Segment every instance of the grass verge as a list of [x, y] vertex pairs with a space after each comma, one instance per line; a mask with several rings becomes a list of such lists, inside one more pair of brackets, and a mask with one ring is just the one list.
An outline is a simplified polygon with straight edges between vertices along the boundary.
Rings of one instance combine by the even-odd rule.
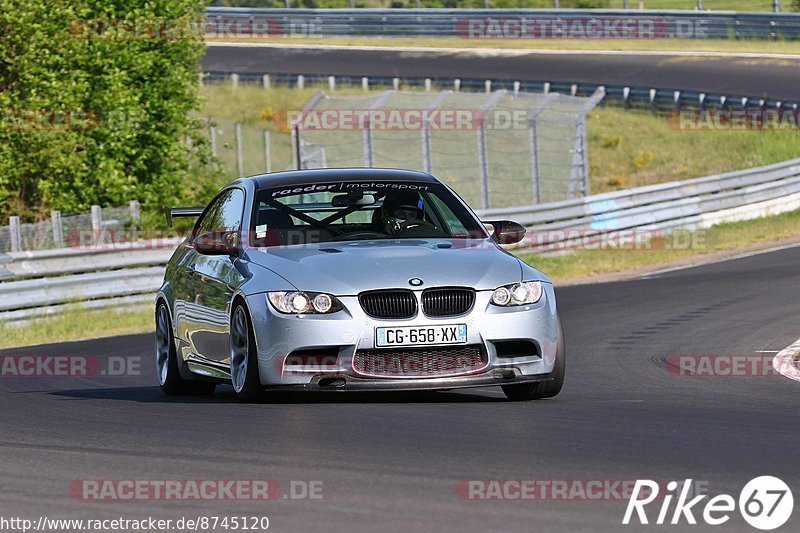
[[[270, 37], [262, 40], [254, 39], [223, 39], [227, 42], [259, 42], [279, 44], [349, 46], [446, 48], [461, 49], [472, 48], [483, 49], [526, 50], [610, 51], [704, 52], [775, 54], [800, 54], [800, 42], [779, 40], [773, 41], [753, 40], [689, 39], [472, 39], [453, 37], [303, 37]], [[215, 42], [221, 42], [216, 38], [211, 40]]]
[[40, 318], [21, 324], [0, 324], [0, 349], [57, 342], [62, 342], [147, 332], [154, 330], [154, 311], [148, 306], [139, 306], [129, 309], [86, 310], [76, 305], [74, 310], [58, 315]]
[[593, 276], [657, 267], [681, 260], [702, 261], [713, 255], [754, 245], [800, 236], [800, 210], [779, 215], [738, 222], [721, 224], [694, 232], [678, 232], [663, 239], [654, 240], [647, 249], [615, 249], [579, 250], [561, 255], [544, 256], [535, 254], [520, 254], [521, 259], [548, 274], [554, 281], [584, 278], [590, 281]]

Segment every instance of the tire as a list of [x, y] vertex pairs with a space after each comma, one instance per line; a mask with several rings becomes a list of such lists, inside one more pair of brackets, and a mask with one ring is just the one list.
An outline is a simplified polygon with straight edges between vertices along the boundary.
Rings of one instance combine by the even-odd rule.
[[176, 348], [170, 316], [166, 304], [162, 301], [156, 306], [156, 336], [155, 359], [157, 376], [163, 393], [169, 396], [191, 394], [212, 394], [216, 388], [214, 383], [186, 380], [181, 377], [178, 365]]
[[565, 360], [566, 356], [565, 343], [560, 318], [557, 318], [557, 345], [555, 365], [551, 375], [550, 373], [551, 380], [543, 382], [502, 386], [502, 390], [508, 399], [514, 401], [523, 401], [543, 399], [554, 397], [559, 394], [563, 386], [565, 374]]
[[237, 303], [234, 307], [231, 317], [230, 344], [230, 367], [231, 381], [236, 397], [241, 401], [247, 403], [260, 401], [264, 395], [264, 388], [260, 381], [255, 338], [251, 320], [245, 306], [241, 303]]

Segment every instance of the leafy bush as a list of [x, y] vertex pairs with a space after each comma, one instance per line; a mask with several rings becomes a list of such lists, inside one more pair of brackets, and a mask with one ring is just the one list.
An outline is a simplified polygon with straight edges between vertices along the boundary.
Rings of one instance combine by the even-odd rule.
[[114, 39], [97, 28], [119, 28], [120, 19], [135, 20], [140, 30], [142, 22], [160, 20], [155, 26], [171, 21], [198, 19], [205, 5], [202, 0], [123, 0], [52, 2], [31, 2], [27, 0], [0, 0], [0, 215], [20, 214], [30, 219], [45, 217], [51, 208], [71, 212], [86, 212], [91, 204], [121, 205], [138, 198], [147, 207], [167, 204], [180, 194], [192, 164], [184, 139], [196, 129], [189, 113], [200, 105], [197, 97], [199, 65], [204, 49], [199, 33], [190, 31], [190, 26], [177, 24], [177, 34], [119, 32]]

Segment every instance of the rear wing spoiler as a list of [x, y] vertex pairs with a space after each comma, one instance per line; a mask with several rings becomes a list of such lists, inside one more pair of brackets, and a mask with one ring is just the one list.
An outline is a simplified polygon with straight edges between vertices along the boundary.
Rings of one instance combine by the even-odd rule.
[[182, 207], [180, 208], [166, 208], [165, 211], [167, 223], [170, 228], [173, 224], [173, 218], [180, 217], [196, 217], [201, 215], [205, 209], [205, 207]]

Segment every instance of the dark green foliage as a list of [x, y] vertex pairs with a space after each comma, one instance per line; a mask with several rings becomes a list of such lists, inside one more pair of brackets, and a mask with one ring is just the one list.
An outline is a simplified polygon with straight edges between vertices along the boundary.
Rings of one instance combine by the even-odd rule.
[[[62, 209], [65, 213], [86, 212], [91, 204], [121, 205], [138, 198], [147, 209], [172, 202], [182, 191], [183, 184], [192, 182], [188, 176], [191, 163], [185, 143], [186, 135], [196, 130], [189, 113], [198, 107], [198, 63], [205, 49], [199, 34], [186, 22], [200, 18], [205, 2], [193, 0], [37, 0], [0, 0], [0, 215], [20, 214], [30, 218], [42, 218], [52, 209]], [[97, 21], [104, 21], [105, 27], [113, 27], [121, 19], [135, 20], [138, 28], [146, 28], [143, 22], [174, 21], [180, 29], [169, 36], [154, 30], [136, 35], [127, 33], [116, 38], [99, 34]]]

